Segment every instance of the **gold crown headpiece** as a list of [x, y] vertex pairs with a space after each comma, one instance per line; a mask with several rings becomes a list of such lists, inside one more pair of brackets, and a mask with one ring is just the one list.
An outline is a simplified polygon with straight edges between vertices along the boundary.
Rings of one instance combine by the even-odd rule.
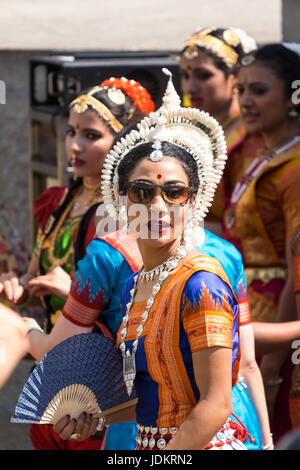
[[107, 156], [103, 166], [101, 187], [108, 214], [115, 219], [120, 219], [120, 207], [118, 180], [118, 165], [132, 149], [142, 144], [152, 142], [153, 151], [150, 156], [150, 160], [157, 161], [162, 159], [163, 155], [160, 149], [161, 142], [166, 141], [182, 148], [191, 154], [197, 164], [200, 185], [196, 199], [196, 207], [193, 213], [195, 223], [199, 223], [204, 218], [213, 199], [215, 190], [221, 178], [227, 157], [225, 136], [221, 127], [216, 120], [207, 113], [194, 108], [181, 107], [181, 101], [172, 83], [171, 74], [168, 70], [162, 69], [170, 78], [163, 99], [163, 104], [159, 109], [143, 119], [138, 125], [138, 130], [132, 130], [116, 144]]
[[123, 104], [125, 101], [125, 96], [121, 89], [116, 88], [112, 88], [100, 86], [96, 86], [91, 89], [88, 93], [81, 95], [70, 103], [70, 109], [72, 109], [77, 113], [82, 113], [86, 111], [89, 106], [96, 111], [101, 118], [110, 125], [113, 130], [117, 133], [121, 132], [123, 130], [123, 126], [115, 117], [107, 107], [100, 101], [93, 96], [97, 92], [102, 90], [108, 88], [108, 96], [114, 103], [119, 104]]
[[237, 63], [239, 56], [234, 48], [240, 44], [239, 36], [231, 29], [226, 29], [222, 34], [222, 40], [213, 34], [218, 28], [213, 27], [198, 30], [191, 35], [186, 41], [184, 45], [184, 55], [188, 58], [194, 58], [198, 53], [198, 47], [202, 47], [207, 50], [213, 53], [222, 60], [230, 69]]

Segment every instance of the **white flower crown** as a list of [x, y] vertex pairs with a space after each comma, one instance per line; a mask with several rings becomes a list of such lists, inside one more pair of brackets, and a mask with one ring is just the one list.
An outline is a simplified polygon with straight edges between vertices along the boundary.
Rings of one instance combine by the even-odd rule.
[[225, 136], [221, 127], [216, 120], [207, 113], [194, 108], [181, 107], [181, 101], [173, 85], [171, 73], [167, 70], [163, 69], [170, 77], [163, 99], [163, 104], [158, 110], [142, 120], [137, 126], [138, 130], [132, 130], [114, 146], [107, 156], [103, 166], [101, 186], [105, 204], [109, 215], [115, 219], [120, 219], [120, 213], [118, 165], [132, 149], [144, 143], [153, 142], [153, 151], [150, 157], [153, 161], [161, 160], [163, 156], [160, 150], [160, 142], [166, 141], [186, 150], [194, 159], [197, 164], [200, 186], [196, 198], [196, 206], [193, 212], [194, 223], [198, 224], [206, 215], [213, 199], [216, 188], [221, 178], [227, 157]]

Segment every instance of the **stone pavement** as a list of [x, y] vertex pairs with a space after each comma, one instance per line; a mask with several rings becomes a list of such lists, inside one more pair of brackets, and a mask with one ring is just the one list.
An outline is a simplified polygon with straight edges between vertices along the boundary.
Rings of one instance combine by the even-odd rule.
[[14, 424], [10, 423], [10, 418], [14, 411], [15, 404], [34, 363], [32, 360], [23, 360], [18, 365], [9, 379], [0, 391], [0, 450], [33, 450], [33, 447], [29, 438], [29, 425], [25, 424]]

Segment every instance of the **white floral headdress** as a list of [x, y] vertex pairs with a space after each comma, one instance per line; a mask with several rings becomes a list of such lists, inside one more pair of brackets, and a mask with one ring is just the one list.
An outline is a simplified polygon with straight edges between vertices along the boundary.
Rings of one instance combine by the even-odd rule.
[[160, 148], [161, 142], [166, 141], [182, 148], [191, 154], [197, 164], [200, 184], [195, 203], [195, 208], [192, 212], [192, 224], [197, 225], [203, 220], [211, 205], [216, 188], [221, 178], [227, 157], [225, 136], [221, 127], [216, 120], [207, 113], [194, 108], [181, 107], [181, 101], [172, 83], [172, 74], [166, 69], [162, 69], [170, 78], [163, 99], [163, 104], [157, 111], [152, 113], [141, 121], [138, 125], [138, 130], [132, 130], [114, 146], [107, 156], [102, 171], [102, 181], [101, 185], [105, 204], [109, 215], [115, 219], [120, 219], [120, 206], [118, 182], [118, 166], [121, 160], [134, 148], [141, 144], [153, 142], [153, 151], [150, 156], [151, 160], [156, 161], [161, 160], [163, 156]]

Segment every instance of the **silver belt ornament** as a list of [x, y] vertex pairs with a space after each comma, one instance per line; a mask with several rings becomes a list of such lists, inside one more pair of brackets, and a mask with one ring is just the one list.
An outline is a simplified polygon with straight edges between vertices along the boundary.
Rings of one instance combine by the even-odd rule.
[[[139, 446], [145, 448], [149, 447], [151, 450], [156, 446], [161, 450], [166, 446], [167, 442], [163, 436], [169, 434], [173, 437], [177, 432], [179, 428], [177, 427], [160, 427], [145, 426], [137, 424], [136, 427], [140, 433], [150, 434], [153, 436], [149, 439], [145, 436], [143, 439], [141, 435], [136, 436], [136, 440]], [[162, 435], [159, 439], [155, 439], [154, 436], [158, 434]]]

